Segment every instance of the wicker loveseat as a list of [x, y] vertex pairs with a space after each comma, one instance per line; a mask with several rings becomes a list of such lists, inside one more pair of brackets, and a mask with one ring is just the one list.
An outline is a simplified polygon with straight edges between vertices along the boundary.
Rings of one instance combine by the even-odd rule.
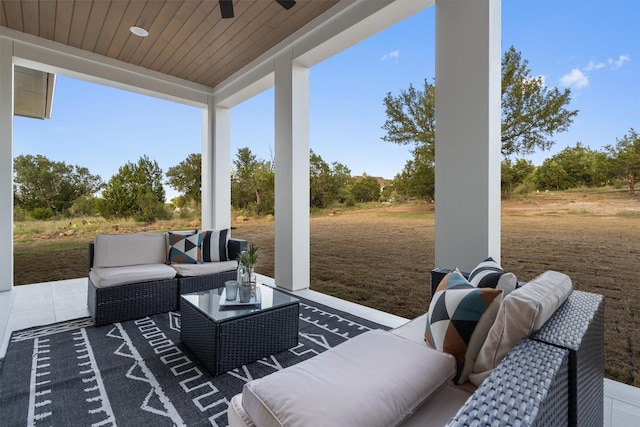
[[[536, 333], [518, 342], [477, 388], [454, 385], [451, 381], [426, 386], [412, 377], [438, 382], [454, 376], [445, 359], [436, 355], [428, 365], [423, 358], [439, 352], [427, 352], [423, 341], [425, 324], [422, 316], [390, 332], [370, 331], [299, 364], [246, 384], [242, 394], [236, 395], [229, 404], [228, 416], [231, 427], [278, 425], [300, 426], [315, 425], [329, 426], [350, 425], [384, 426], [399, 425], [406, 427], [434, 425], [461, 426], [477, 425], [564, 426], [597, 426], [603, 423], [604, 315], [603, 296], [574, 290]], [[436, 269], [432, 273], [432, 280], [435, 287], [449, 270]], [[307, 392], [311, 384], [313, 391]]]
[[133, 319], [178, 309], [180, 294], [222, 287], [225, 281], [236, 278], [237, 257], [247, 246], [247, 240], [227, 238], [229, 230], [200, 232], [197, 230], [189, 232], [175, 232], [176, 235], [187, 235], [201, 234], [208, 237], [207, 244], [208, 252], [204, 262], [191, 264], [171, 262], [170, 255], [171, 248], [168, 242], [169, 233], [100, 234], [89, 245], [88, 309], [96, 325], [101, 325]]
[[[501, 420], [501, 425], [540, 425], [601, 426], [603, 422], [604, 376], [604, 299], [602, 295], [574, 290], [548, 321], [531, 337], [522, 341], [509, 355], [487, 380], [483, 382], [456, 414], [448, 425], [456, 426], [484, 424], [489, 420]], [[432, 296], [438, 284], [451, 270], [438, 268], [432, 271]], [[531, 389], [539, 387], [540, 396], [531, 395]]]

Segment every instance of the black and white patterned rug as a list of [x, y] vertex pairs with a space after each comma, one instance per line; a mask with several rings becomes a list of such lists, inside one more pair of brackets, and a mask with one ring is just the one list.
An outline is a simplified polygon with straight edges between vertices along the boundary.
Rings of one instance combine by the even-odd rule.
[[7, 426], [227, 426], [226, 410], [231, 397], [240, 392], [245, 383], [307, 359], [368, 330], [383, 328], [379, 325], [301, 298], [300, 312], [299, 346], [213, 377], [180, 342], [180, 313], [169, 312], [137, 320], [97, 327], [87, 318], [14, 332], [5, 358], [0, 368], [0, 426]]

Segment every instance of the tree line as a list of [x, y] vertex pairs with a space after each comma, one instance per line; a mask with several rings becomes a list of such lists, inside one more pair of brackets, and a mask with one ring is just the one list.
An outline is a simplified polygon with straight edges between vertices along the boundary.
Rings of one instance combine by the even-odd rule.
[[[193, 153], [164, 174], [157, 162], [143, 155], [136, 163], [128, 162], [106, 183], [97, 175], [92, 175], [87, 168], [50, 160], [41, 155], [21, 155], [14, 160], [14, 204], [17, 211], [27, 213], [35, 219], [47, 219], [59, 217], [99, 215], [107, 219], [130, 218], [143, 222], [172, 218], [174, 209], [199, 211], [201, 200], [201, 155]], [[501, 185], [503, 197], [540, 190], [563, 190], [582, 187], [598, 187], [606, 185], [627, 186], [631, 194], [635, 194], [635, 185], [640, 181], [640, 135], [633, 128], [614, 144], [606, 145], [603, 150], [594, 150], [579, 143], [547, 158], [539, 167], [522, 158], [502, 160]], [[319, 209], [338, 206], [353, 206], [357, 203], [401, 199], [432, 200], [433, 172], [420, 169], [426, 163], [414, 160], [409, 160], [403, 171], [382, 185], [377, 178], [372, 176], [352, 177], [350, 169], [339, 162], [329, 163], [310, 150], [309, 207]], [[260, 159], [247, 148], [240, 148], [236, 156], [231, 173], [231, 204], [233, 208], [249, 215], [273, 214], [275, 209], [274, 174], [274, 161]], [[181, 194], [167, 205], [164, 187], [165, 183]], [[419, 147], [413, 155], [419, 156], [422, 151]]]
[[[86, 216], [99, 215], [107, 219], [130, 218], [140, 222], [151, 222], [157, 219], [170, 219], [176, 210], [195, 211], [199, 213], [201, 201], [201, 154], [194, 152], [176, 166], [169, 167], [165, 175], [155, 160], [143, 155], [136, 163], [126, 162], [109, 181], [104, 182], [99, 175], [92, 175], [87, 168], [68, 165], [64, 162], [53, 161], [41, 155], [21, 155], [14, 160], [14, 205], [18, 213], [27, 214], [36, 219], [48, 219], [56, 217]], [[381, 195], [381, 186], [376, 178], [367, 176], [356, 178], [351, 177], [351, 171], [345, 166], [337, 162], [330, 164], [310, 150], [310, 208], [323, 208], [338, 204], [353, 205], [358, 202], [378, 201]], [[273, 214], [275, 209], [274, 188], [275, 179], [274, 162], [260, 159], [247, 148], [240, 148], [236, 156], [231, 173], [231, 204], [233, 208], [244, 213], [262, 215]], [[181, 194], [167, 204], [164, 183]]]
[[578, 142], [574, 147], [567, 147], [560, 152], [544, 160], [540, 166], [536, 167], [529, 161], [521, 158], [513, 160], [507, 159], [503, 160], [501, 171], [501, 185], [503, 197], [507, 198], [514, 194], [525, 194], [537, 190], [562, 190], [585, 187], [593, 188], [608, 185], [618, 187], [627, 186], [630, 194], [635, 194], [635, 186], [640, 179], [640, 137], [633, 128], [614, 144], [607, 145], [601, 150], [594, 150]]
[[[503, 53], [501, 111], [502, 193], [504, 197], [536, 190], [559, 190], [607, 185], [627, 186], [632, 195], [640, 178], [640, 139], [633, 127], [614, 144], [606, 145], [601, 152], [578, 143], [547, 159], [538, 168], [522, 157], [540, 150], [545, 151], [554, 145], [554, 135], [568, 130], [579, 110], [570, 110], [571, 91], [548, 86], [541, 77], [531, 76], [527, 61], [513, 46]], [[128, 162], [106, 183], [83, 167], [52, 161], [41, 155], [18, 156], [14, 163], [14, 202], [17, 212], [25, 212], [37, 219], [47, 219], [55, 216], [99, 214], [105, 218], [131, 218], [145, 222], [172, 217], [172, 213], [166, 203], [165, 183], [181, 194], [170, 203], [183, 211], [199, 211], [201, 200], [201, 154], [189, 154], [185, 160], [163, 172], [156, 161], [143, 156], [135, 163]], [[387, 117], [382, 129], [386, 132], [382, 139], [390, 143], [413, 146], [413, 157], [393, 179], [383, 185], [374, 176], [352, 177], [349, 168], [338, 162], [329, 163], [310, 150], [309, 204], [311, 208], [325, 208], [337, 205], [351, 206], [359, 202], [385, 201], [395, 198], [433, 201], [435, 189], [435, 84], [425, 80], [423, 90], [411, 86], [396, 96], [388, 92], [383, 101]], [[275, 205], [274, 182], [274, 161], [260, 159], [247, 148], [240, 148], [236, 156], [231, 173], [231, 206], [237, 210], [256, 215], [274, 214]]]

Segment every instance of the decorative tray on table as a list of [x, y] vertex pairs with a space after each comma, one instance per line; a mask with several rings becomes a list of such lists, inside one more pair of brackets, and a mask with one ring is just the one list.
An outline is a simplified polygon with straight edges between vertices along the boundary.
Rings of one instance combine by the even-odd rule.
[[239, 293], [238, 291], [237, 295], [235, 300], [226, 300], [226, 289], [222, 289], [222, 293], [220, 296], [220, 304], [219, 302], [220, 307], [250, 306], [261, 305], [261, 295], [260, 288], [256, 287], [255, 291], [255, 295], [250, 298], [249, 302], [240, 302]]

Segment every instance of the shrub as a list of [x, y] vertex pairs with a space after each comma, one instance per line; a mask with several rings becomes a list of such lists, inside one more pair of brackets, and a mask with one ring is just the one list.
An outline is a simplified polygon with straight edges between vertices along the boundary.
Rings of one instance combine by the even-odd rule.
[[25, 221], [26, 219], [26, 212], [23, 208], [15, 206], [14, 205], [13, 216], [13, 220], [16, 221]]
[[516, 186], [516, 187], [513, 191], [514, 196], [515, 195], [525, 195], [530, 194], [536, 191], [536, 185], [533, 181], [529, 180], [527, 180], [522, 183]]
[[53, 218], [55, 214], [54, 213], [52, 209], [47, 207], [48, 208], [34, 208], [32, 212], [32, 215], [34, 219], [39, 220], [47, 220]]
[[139, 210], [132, 215], [135, 221], [147, 223], [152, 223], [157, 220], [163, 220], [170, 219], [172, 216], [166, 207], [164, 203], [158, 201], [154, 194], [147, 192], [138, 197], [137, 204], [138, 202]]
[[92, 197], [87, 197], [75, 200], [73, 204], [69, 210], [72, 216], [78, 217], [89, 216], [94, 216], [98, 214], [96, 198]]

